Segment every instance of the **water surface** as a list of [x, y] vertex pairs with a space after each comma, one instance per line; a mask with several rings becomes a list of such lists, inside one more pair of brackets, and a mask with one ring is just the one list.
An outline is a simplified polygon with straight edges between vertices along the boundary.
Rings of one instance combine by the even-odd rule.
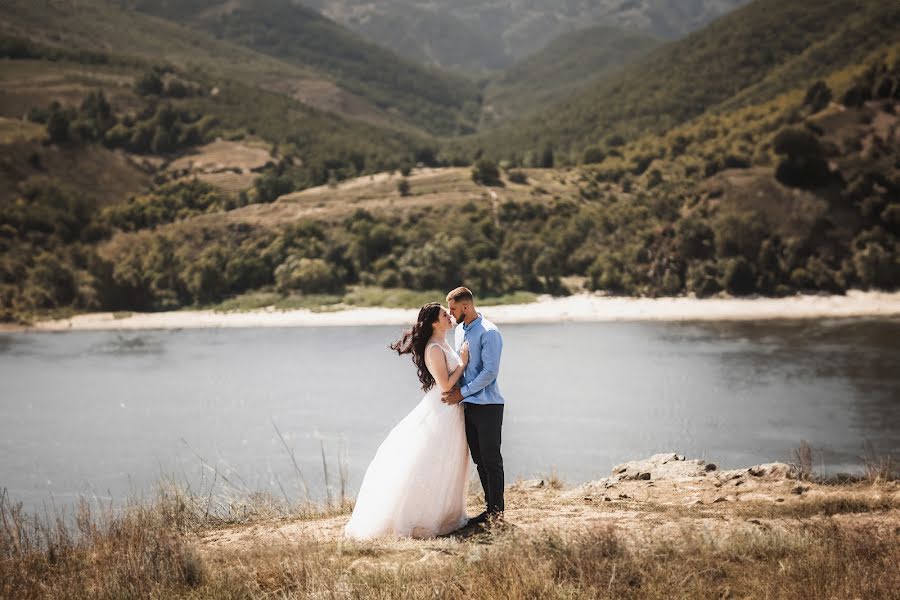
[[[122, 332], [17, 333], [0, 335], [0, 487], [30, 506], [69, 502], [81, 494], [108, 500], [151, 492], [162, 475], [199, 488], [211, 485], [215, 469], [217, 489], [246, 488], [297, 497], [301, 485], [276, 425], [293, 451], [315, 499], [326, 495], [321, 453], [324, 446], [332, 492], [338, 494], [341, 468], [345, 471], [349, 495], [355, 493], [365, 468], [385, 434], [422, 398], [411, 362], [386, 350], [398, 327], [266, 328]], [[555, 472], [571, 483], [607, 476], [613, 464], [671, 450], [731, 468], [790, 458], [802, 439], [814, 446], [817, 469], [827, 472], [859, 470], [865, 444], [879, 455], [900, 454], [900, 320], [836, 320], [830, 321], [735, 323], [611, 323], [502, 326], [505, 344], [499, 385], [507, 399], [502, 448], [508, 480]]]

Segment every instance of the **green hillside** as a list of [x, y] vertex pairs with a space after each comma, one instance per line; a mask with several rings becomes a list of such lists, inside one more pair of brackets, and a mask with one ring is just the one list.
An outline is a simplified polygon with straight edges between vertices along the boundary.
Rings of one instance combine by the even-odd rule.
[[833, 0], [784, 3], [773, 0], [759, 0], [728, 15], [683, 40], [660, 47], [635, 64], [563, 102], [476, 137], [460, 147], [469, 149], [480, 148], [497, 157], [511, 157], [552, 145], [559, 157], [575, 161], [585, 148], [619, 136], [627, 140], [647, 133], [664, 132], [720, 105], [734, 108], [764, 101], [783, 91], [804, 87], [827, 72], [862, 62], [870, 53], [900, 40], [900, 4], [869, 0]]
[[[442, 140], [313, 108], [276, 83], [294, 74], [307, 84], [326, 82], [318, 72], [171, 22], [91, 0], [83, 13], [53, 4], [20, 4], [21, 11], [0, 18], [0, 300], [0, 320], [18, 320], [83, 310], [154, 310], [193, 306], [357, 304], [465, 282], [489, 294], [562, 293], [585, 288], [630, 295], [740, 295], [897, 288], [900, 283], [900, 71], [899, 6], [863, 1], [798, 2], [788, 6], [761, 0], [679, 42], [664, 45], [552, 107], [476, 136]], [[608, 55], [579, 52], [596, 66], [561, 60], [578, 45], [564, 40], [506, 81], [525, 98], [544, 82], [565, 87], [579, 74], [587, 79]], [[224, 23], [220, 3], [172, 4], [170, 17], [187, 14], [193, 22]], [[111, 52], [113, 44], [125, 44], [127, 24], [136, 26], [129, 51]], [[54, 32], [56, 10], [75, 19]], [[376, 108], [369, 120], [392, 118]], [[213, 165], [211, 172], [197, 170], [193, 163]]]
[[[99, 53], [104, 64], [127, 62], [133, 57], [146, 64], [169, 64], [186, 71], [194, 70], [210, 81], [226, 79], [289, 96], [315, 108], [373, 124], [422, 132], [430, 131], [455, 132], [457, 125], [464, 131], [477, 119], [478, 103], [474, 86], [463, 80], [420, 68], [364, 41], [352, 33], [300, 7], [275, 6], [258, 14], [265, 20], [277, 10], [289, 10], [276, 34], [256, 34], [251, 30], [262, 24], [247, 20], [248, 31], [236, 32], [230, 24], [230, 33], [244, 40], [254, 37], [262, 52], [218, 37], [202, 28], [229, 24], [226, 16], [221, 22], [204, 21], [186, 29], [184, 15], [207, 14], [201, 10], [212, 3], [202, 1], [172, 4], [179, 9], [157, 11], [172, 16], [172, 21], [129, 9], [122, 0], [86, 0], [75, 5], [40, 1], [10, 0], [0, 16], [0, 35], [30, 41], [68, 52]], [[286, 47], [287, 59], [282, 59], [272, 47], [273, 38]], [[454, 93], [441, 97], [441, 91], [449, 89]]]
[[420, 63], [436, 65], [461, 72], [478, 73], [487, 70], [497, 70], [508, 66], [510, 62], [502, 37], [466, 22], [452, 13], [449, 9], [441, 4], [424, 5], [379, 3], [379, 5], [370, 4], [365, 16], [355, 16], [356, 11], [352, 11], [342, 22], [373, 42], [390, 48], [401, 56]]
[[656, 38], [646, 34], [602, 26], [598, 26], [563, 35], [535, 54], [519, 62], [491, 79], [486, 89], [482, 121], [483, 127], [554, 104], [576, 93], [646, 54], [660, 43]]
[[593, 0], [589, 2], [560, 2], [556, 0], [487, 0], [476, 2], [465, 0], [386, 0], [375, 2], [364, 0], [305, 0], [305, 4], [409, 59], [449, 67], [461, 67], [474, 72], [504, 68], [537, 52], [557, 38], [577, 30], [594, 26], [622, 28], [668, 39], [675, 39], [700, 28], [743, 3], [747, 0], [698, 0], [675, 2], [671, 0]]
[[136, 9], [181, 23], [190, 28], [305, 68], [311, 68], [333, 79], [341, 87], [375, 105], [378, 109], [433, 133], [456, 134], [474, 131], [480, 103], [477, 87], [467, 79], [430, 69], [363, 39], [357, 34], [305, 7], [289, 0], [245, 0], [213, 3], [207, 0], [179, 3], [151, 0], [135, 0]]

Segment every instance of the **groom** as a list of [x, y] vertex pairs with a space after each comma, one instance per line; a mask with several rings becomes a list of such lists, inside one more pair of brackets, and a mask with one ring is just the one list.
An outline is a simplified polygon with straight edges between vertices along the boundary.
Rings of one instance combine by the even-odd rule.
[[458, 352], [464, 342], [468, 342], [470, 355], [469, 362], [457, 386], [442, 395], [442, 401], [447, 404], [464, 403], [465, 430], [471, 455], [476, 465], [484, 492], [487, 510], [468, 522], [474, 524], [502, 518], [504, 507], [504, 477], [502, 457], [500, 451], [504, 401], [497, 383], [502, 347], [502, 338], [497, 327], [476, 311], [473, 294], [468, 288], [458, 287], [447, 295], [448, 308], [459, 325], [455, 332], [455, 345]]

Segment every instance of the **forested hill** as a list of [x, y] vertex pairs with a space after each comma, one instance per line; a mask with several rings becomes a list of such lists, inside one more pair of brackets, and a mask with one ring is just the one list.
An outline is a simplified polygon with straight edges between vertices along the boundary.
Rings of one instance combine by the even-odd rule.
[[508, 120], [564, 100], [628, 64], [635, 62], [661, 43], [660, 39], [647, 34], [605, 26], [596, 26], [562, 35], [542, 49], [491, 78], [486, 88], [481, 127]]
[[757, 0], [682, 40], [662, 46], [638, 62], [562, 102], [478, 136], [467, 147], [476, 147], [493, 156], [504, 158], [552, 145], [558, 155], [568, 153], [575, 158], [586, 148], [612, 138], [633, 139], [643, 134], [664, 132], [718, 106], [737, 108], [771, 100], [779, 93], [802, 88], [829, 73], [864, 62], [871, 53], [886, 49], [900, 40], [900, 3], [877, 0], [802, 0], [786, 3], [775, 0]]
[[[450, 75], [407, 61], [306, 8], [280, 0], [261, 0], [237, 5], [231, 2], [224, 12], [203, 1], [161, 5], [154, 12], [172, 19], [135, 11], [125, 0], [84, 0], [76, 4], [25, 0], [8, 0], [0, 17], [0, 34], [68, 51], [100, 52], [119, 62], [124, 57], [138, 57], [148, 64], [169, 64], [186, 70], [199, 69], [203, 77], [224, 79], [294, 98], [305, 104], [357, 120], [424, 133], [455, 134], [473, 130], [478, 118], [480, 102], [476, 86], [465, 79]], [[148, 11], [154, 6], [146, 2], [142, 6]]]
[[232, 1], [190, 0], [186, 2], [172, 2], [164, 0], [130, 0], [135, 9], [180, 23], [194, 30], [210, 33], [218, 39], [226, 40], [301, 67], [314, 69], [333, 79], [339, 86], [371, 102], [377, 107], [432, 133], [450, 135], [474, 131], [481, 102], [476, 85], [468, 79], [434, 70], [414, 61], [402, 58], [381, 46], [364, 40], [356, 33], [291, 0], [246, 0]]
[[[366, 44], [346, 46], [361, 51], [322, 56], [314, 32], [332, 32], [320, 40], [357, 39], [326, 20], [277, 0], [157, 5], [158, 17], [97, 0], [71, 3], [8, 1], [0, 28], [0, 320], [21, 320], [70, 311], [171, 309], [188, 306], [309, 306], [387, 302], [392, 297], [422, 299], [465, 281], [485, 294], [566, 293], [583, 288], [630, 295], [788, 294], [805, 291], [896, 288], [900, 283], [900, 21], [900, 5], [869, 0], [798, 0], [790, 4], [759, 0], [680, 41], [660, 46], [625, 66], [639, 54], [641, 41], [622, 33], [623, 47], [602, 44], [608, 35], [565, 38], [487, 91], [492, 99], [540, 103], [537, 89], [563, 94], [579, 79], [600, 77], [570, 98], [474, 136], [434, 136], [421, 129], [465, 131], [468, 111], [422, 97], [407, 117], [403, 103], [419, 97], [396, 80], [353, 78], [366, 64]], [[232, 21], [251, 5], [285, 9], [283, 24], [272, 22], [273, 12]], [[289, 44], [295, 26], [310, 35], [297, 49]], [[394, 84], [395, 99], [378, 104]], [[569, 51], [588, 62], [563, 61]]]
[[477, 2], [466, 0], [382, 0], [378, 2], [363, 0], [304, 0], [306, 4], [368, 37], [372, 40], [414, 60], [473, 72], [506, 68], [538, 51], [558, 37], [583, 28], [603, 26], [625, 29], [674, 40], [704, 26], [714, 19], [743, 4], [747, 0], [593, 0], [589, 2], [560, 2], [556, 0], [485, 0]]

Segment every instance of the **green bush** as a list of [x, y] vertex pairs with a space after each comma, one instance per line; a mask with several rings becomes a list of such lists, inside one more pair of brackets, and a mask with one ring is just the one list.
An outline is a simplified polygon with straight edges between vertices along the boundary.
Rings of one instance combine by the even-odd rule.
[[163, 91], [163, 82], [159, 74], [154, 69], [146, 72], [139, 78], [135, 84], [135, 90], [138, 94], [143, 96], [156, 95], [160, 95]]
[[900, 262], [895, 254], [890, 252], [881, 244], [875, 241], [867, 241], [859, 246], [852, 258], [858, 280], [864, 288], [875, 288], [892, 289], [900, 283]]
[[606, 153], [603, 148], [596, 146], [592, 146], [585, 149], [582, 158], [582, 162], [586, 164], [602, 163], [606, 156]]
[[283, 293], [294, 291], [298, 291], [308, 294], [318, 294], [337, 293], [343, 291], [343, 283], [341, 277], [329, 263], [322, 259], [292, 255], [283, 263], [276, 268], [274, 273], [277, 289]]
[[711, 296], [721, 291], [722, 287], [719, 281], [720, 275], [715, 263], [711, 261], [698, 261], [690, 264], [687, 271], [686, 282], [686, 287], [687, 291], [692, 292], [698, 297], [706, 297]]
[[808, 88], [803, 104], [809, 106], [812, 112], [816, 113], [826, 108], [832, 99], [832, 93], [830, 89], [824, 81], [819, 80]]
[[820, 187], [830, 182], [830, 174], [825, 156], [825, 150], [821, 143], [815, 135], [807, 130], [795, 128], [789, 128], [781, 131], [774, 139], [773, 148], [777, 154], [787, 156], [779, 164], [776, 170], [776, 178], [786, 185], [795, 187], [812, 188]]
[[513, 183], [524, 185], [528, 183], [528, 178], [525, 172], [520, 170], [510, 170], [507, 174], [509, 181]]
[[475, 183], [486, 186], [490, 186], [503, 185], [500, 176], [500, 172], [495, 161], [485, 158], [481, 158], [474, 164], [472, 172], [472, 178]]
[[752, 294], [755, 290], [756, 282], [756, 277], [753, 266], [742, 256], [738, 256], [737, 258], [725, 259], [720, 282], [721, 286], [729, 293], [736, 296]]

